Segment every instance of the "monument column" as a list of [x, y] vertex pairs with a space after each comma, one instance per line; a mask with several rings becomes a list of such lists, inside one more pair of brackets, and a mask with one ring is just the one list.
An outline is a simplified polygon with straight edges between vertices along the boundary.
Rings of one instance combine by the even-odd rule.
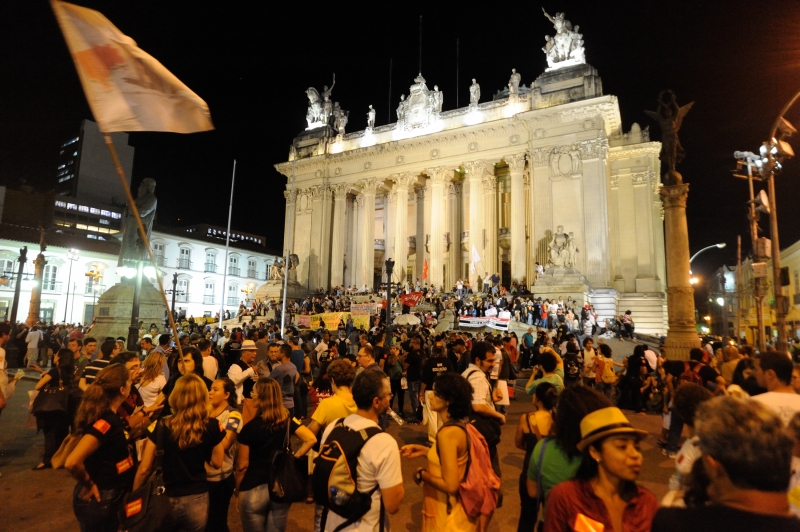
[[[29, 306], [29, 313], [25, 323], [29, 328], [38, 323], [40, 313], [43, 272], [47, 261], [41, 251], [33, 262], [35, 267], [34, 278], [34, 283], [31, 294], [31, 298]], [[17, 282], [21, 284], [22, 279], [18, 277]]]
[[362, 248], [359, 258], [359, 262], [362, 273], [362, 280], [359, 289], [365, 283], [368, 288], [372, 288], [374, 277], [375, 215], [375, 194], [377, 186], [377, 182], [373, 177], [362, 181], [363, 208], [362, 241]]
[[511, 211], [510, 221], [511, 241], [510, 255], [511, 269], [511, 280], [521, 283], [526, 274], [526, 241], [525, 237], [526, 225], [526, 215], [524, 207], [525, 202], [523, 176], [525, 165], [525, 154], [523, 152], [503, 157], [509, 168], [511, 189], [510, 195]]
[[385, 248], [383, 262], [390, 258], [396, 261], [396, 239], [395, 234], [397, 206], [397, 197], [396, 186], [393, 184], [386, 197], [385, 224]]
[[443, 167], [436, 167], [426, 170], [430, 178], [431, 197], [430, 222], [430, 252], [429, 269], [430, 285], [438, 289], [443, 285], [444, 243], [445, 226], [444, 221], [444, 187], [449, 171]]
[[343, 272], [344, 266], [346, 222], [346, 197], [348, 186], [345, 182], [331, 186], [334, 198], [332, 231], [331, 236], [331, 287], [339, 286], [344, 284]]
[[395, 259], [395, 278], [399, 278], [402, 283], [407, 277], [408, 239], [408, 201], [409, 185], [411, 181], [411, 176], [406, 173], [395, 176], [395, 182], [394, 189], [396, 193], [396, 204], [394, 222], [395, 222], [394, 233], [394, 254], [391, 258]]
[[358, 193], [354, 199], [356, 206], [354, 214], [354, 219], [352, 235], [353, 249], [354, 252], [352, 257], [348, 259], [348, 267], [352, 269], [355, 285], [359, 290], [364, 283], [363, 278], [363, 269], [361, 265], [363, 258], [363, 244], [361, 238], [365, 230], [364, 225], [364, 212], [365, 197], [363, 193]]
[[426, 280], [423, 280], [424, 264], [427, 257], [426, 248], [425, 214], [426, 208], [426, 187], [420, 187], [415, 189], [416, 207], [416, 248], [415, 275], [414, 284], [416, 283], [416, 279], [419, 278], [423, 286]]
[[321, 241], [323, 224], [323, 196], [325, 185], [318, 185], [310, 187], [311, 203], [312, 203], [311, 226], [311, 230], [309, 252], [309, 270], [308, 275], [310, 288], [315, 291], [322, 286], [322, 279], [323, 275], [321, 267], [322, 250], [321, 249]]
[[[293, 248], [293, 241], [295, 237], [294, 225], [296, 220], [296, 211], [292, 208], [296, 206], [297, 194], [298, 192], [296, 188], [293, 193], [288, 190], [284, 190], [284, 196], [286, 201], [285, 214], [284, 248], [281, 252], [283, 257], [287, 249], [292, 250]], [[294, 217], [294, 219], [290, 219], [290, 212]], [[228, 267], [228, 265], [224, 265], [224, 269]], [[290, 231], [290, 224], [292, 224], [292, 228]], [[291, 233], [291, 242], [289, 237]]]
[[450, 239], [448, 254], [448, 262], [449, 284], [454, 284], [457, 279], [463, 279], [462, 262], [461, 233], [461, 223], [462, 213], [461, 209], [462, 183], [448, 183], [447, 189], [448, 193], [448, 216], [447, 220]]
[[669, 186], [662, 186], [660, 192], [665, 208], [665, 219], [667, 259], [667, 301], [669, 313], [668, 323], [669, 327], [665, 343], [666, 355], [672, 360], [689, 360], [689, 350], [701, 345], [695, 326], [693, 289], [690, 283], [688, 229], [685, 211], [689, 187], [687, 183]]
[[[468, 216], [469, 222], [469, 236], [468, 255], [470, 263], [470, 282], [476, 292], [482, 290], [482, 286], [478, 286], [478, 277], [483, 278], [484, 274], [488, 269], [485, 258], [483, 227], [483, 186], [482, 181], [485, 165], [484, 161], [465, 162], [467, 174], [467, 183], [469, 190]], [[481, 259], [475, 266], [475, 272], [472, 271], [473, 249], [477, 251]]]
[[484, 209], [485, 208], [483, 220], [485, 225], [485, 245], [483, 261], [490, 276], [496, 273], [500, 273], [497, 261], [498, 249], [497, 190], [497, 178], [493, 175], [488, 175], [483, 178]]

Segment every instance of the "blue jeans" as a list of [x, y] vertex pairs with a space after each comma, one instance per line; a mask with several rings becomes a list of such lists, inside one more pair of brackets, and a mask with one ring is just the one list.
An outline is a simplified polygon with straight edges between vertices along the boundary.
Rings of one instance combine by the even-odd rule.
[[208, 492], [200, 494], [189, 495], [178, 497], [169, 497], [171, 508], [171, 517], [175, 525], [175, 529], [185, 532], [204, 532], [208, 516], [209, 504], [209, 497]]
[[285, 503], [271, 502], [269, 497], [268, 484], [263, 484], [251, 489], [239, 493], [239, 509], [244, 532], [284, 532], [286, 528], [288, 515], [291, 504]]
[[100, 490], [101, 499], [100, 503], [93, 499], [86, 501], [78, 497], [84, 485], [77, 483], [73, 492], [73, 510], [80, 527], [81, 532], [116, 532], [119, 527], [118, 515], [123, 503], [123, 490]]
[[416, 381], [414, 382], [408, 382], [408, 390], [410, 397], [412, 408], [412, 415], [416, 416], [417, 409], [420, 405], [419, 396], [421, 381]]

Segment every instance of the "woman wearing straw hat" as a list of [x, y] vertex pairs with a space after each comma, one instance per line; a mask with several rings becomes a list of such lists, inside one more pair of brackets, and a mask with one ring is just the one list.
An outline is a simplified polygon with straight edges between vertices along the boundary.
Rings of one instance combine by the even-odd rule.
[[635, 483], [640, 473], [643, 458], [638, 443], [647, 436], [647, 432], [633, 427], [621, 411], [615, 407], [607, 407], [590, 413], [581, 420], [581, 440], [576, 447], [583, 452], [583, 462], [576, 478], [560, 484], [551, 490], [548, 499], [548, 510], [544, 532], [555, 532], [579, 530], [601, 530], [627, 532], [649, 531], [654, 516], [658, 508], [658, 502], [653, 493]]

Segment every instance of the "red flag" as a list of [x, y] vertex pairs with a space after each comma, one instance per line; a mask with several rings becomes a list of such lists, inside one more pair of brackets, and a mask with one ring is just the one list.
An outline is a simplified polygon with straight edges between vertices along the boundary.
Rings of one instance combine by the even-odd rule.
[[400, 294], [401, 303], [403, 306], [412, 307], [416, 306], [422, 298], [422, 292], [414, 292], [407, 294]]
[[424, 261], [424, 265], [422, 279], [424, 280], [428, 278], [428, 262], [426, 258]]

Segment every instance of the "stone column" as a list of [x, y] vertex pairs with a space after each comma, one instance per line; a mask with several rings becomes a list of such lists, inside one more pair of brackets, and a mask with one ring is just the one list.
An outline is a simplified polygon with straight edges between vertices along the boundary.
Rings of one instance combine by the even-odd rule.
[[[284, 196], [286, 201], [285, 214], [284, 247], [281, 251], [282, 256], [285, 255], [287, 249], [291, 250], [293, 247], [293, 243], [295, 236], [294, 226], [296, 221], [296, 212], [297, 190], [296, 188], [291, 195], [289, 190], [284, 190]], [[290, 213], [294, 217], [290, 220]], [[227, 268], [227, 264], [222, 267]]]
[[439, 289], [443, 284], [444, 246], [444, 235], [445, 231], [444, 212], [445, 203], [444, 198], [444, 185], [450, 172], [445, 167], [437, 167], [425, 170], [430, 177], [431, 200], [430, 219], [430, 244], [429, 249], [430, 253], [429, 268], [430, 285]]
[[396, 188], [393, 184], [387, 195], [384, 225], [385, 229], [385, 248], [383, 262], [390, 258], [396, 261], [396, 239], [395, 234], [397, 206], [397, 195]]
[[348, 260], [348, 267], [352, 269], [355, 285], [359, 290], [364, 283], [362, 263], [363, 261], [363, 246], [362, 237], [365, 230], [364, 223], [364, 207], [365, 201], [363, 193], [359, 193], [355, 198], [356, 207], [352, 234], [353, 250], [353, 257]]
[[[39, 253], [33, 263], [35, 267], [34, 280], [34, 285], [32, 289], [28, 316], [26, 320], [26, 325], [29, 328], [38, 323], [40, 311], [43, 274], [44, 269], [47, 262], [44, 257], [43, 253]], [[17, 282], [22, 284], [22, 279], [18, 277]]]
[[701, 346], [695, 327], [693, 289], [690, 283], [690, 273], [688, 230], [685, 210], [688, 196], [689, 184], [661, 186], [660, 194], [665, 206], [665, 225], [667, 257], [667, 280], [668, 320], [669, 327], [665, 343], [665, 355], [671, 360], [688, 360], [690, 349]]
[[[489, 270], [485, 260], [484, 243], [483, 190], [482, 180], [485, 168], [485, 161], [473, 161], [464, 164], [467, 174], [467, 184], [469, 188], [469, 202], [468, 206], [469, 230], [468, 254], [470, 265], [470, 283], [480, 291], [483, 287], [477, 285], [478, 277], [483, 278], [485, 272]], [[481, 259], [475, 266], [475, 272], [472, 272], [473, 248], [478, 252]]]
[[311, 204], [312, 211], [311, 216], [311, 230], [309, 250], [309, 282], [308, 286], [315, 291], [322, 286], [322, 279], [321, 260], [322, 252], [321, 247], [323, 223], [323, 196], [325, 185], [310, 186]]
[[331, 238], [331, 286], [338, 286], [344, 284], [343, 272], [344, 264], [346, 229], [346, 207], [347, 203], [346, 198], [347, 191], [349, 187], [345, 182], [331, 186], [334, 197], [333, 220]]
[[611, 287], [611, 277], [608, 228], [610, 224], [608, 212], [608, 206], [611, 202], [608, 198], [606, 173], [607, 141], [594, 141], [582, 143], [580, 149], [583, 186], [584, 243], [585, 251], [583, 258], [585, 262], [585, 271], [581, 271], [588, 280], [593, 288]]
[[401, 282], [405, 280], [407, 275], [408, 251], [408, 202], [409, 186], [411, 182], [411, 178], [410, 174], [404, 173], [395, 176], [395, 181], [394, 190], [396, 194], [396, 202], [394, 236], [394, 254], [392, 257], [395, 261], [395, 274], [401, 274], [394, 277], [401, 279]]
[[416, 208], [416, 250], [415, 273], [414, 284], [416, 283], [416, 279], [419, 278], [423, 286], [426, 280], [423, 280], [424, 262], [427, 257], [426, 248], [425, 214], [426, 210], [426, 187], [415, 188]]
[[362, 181], [363, 208], [362, 241], [362, 246], [359, 258], [359, 262], [362, 273], [360, 288], [365, 282], [370, 289], [373, 285], [374, 273], [375, 219], [375, 194], [377, 186], [377, 182], [373, 177]]
[[511, 265], [511, 280], [521, 284], [526, 275], [526, 241], [525, 237], [526, 227], [525, 223], [526, 215], [524, 207], [525, 202], [523, 176], [525, 165], [525, 156], [524, 152], [503, 157], [509, 168], [511, 190], [510, 194], [511, 210], [511, 219], [509, 225], [511, 233], [510, 261]]
[[458, 278], [463, 278], [462, 263], [461, 232], [461, 221], [462, 213], [461, 209], [462, 183], [447, 183], [448, 200], [447, 219], [448, 231], [450, 235], [450, 242], [447, 261], [449, 277], [445, 281], [452, 285]]
[[497, 178], [493, 175], [487, 175], [483, 177], [484, 210], [485, 238], [485, 247], [483, 259], [485, 266], [485, 271], [488, 271], [490, 276], [500, 272], [497, 260], [498, 252], [498, 228], [497, 205]]

